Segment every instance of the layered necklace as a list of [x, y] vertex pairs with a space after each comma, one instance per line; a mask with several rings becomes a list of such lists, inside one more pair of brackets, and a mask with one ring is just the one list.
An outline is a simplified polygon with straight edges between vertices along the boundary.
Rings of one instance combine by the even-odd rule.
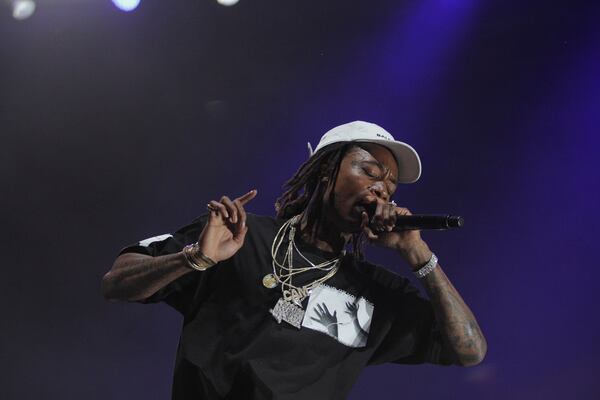
[[[280, 284], [281, 286], [282, 296], [270, 311], [279, 324], [284, 321], [300, 329], [305, 312], [301, 302], [310, 295], [312, 290], [335, 275], [339, 268], [341, 259], [345, 253], [345, 250], [336, 258], [315, 264], [302, 254], [296, 245], [295, 240], [296, 229], [302, 216], [297, 215], [284, 223], [275, 236], [271, 249], [273, 273], [266, 275], [263, 279], [263, 285], [268, 288], [273, 288]], [[294, 277], [298, 278], [301, 274], [317, 270], [326, 272], [323, 276], [300, 287], [293, 285]], [[294, 252], [300, 255], [303, 261], [308, 265], [304, 267], [293, 267]], [[281, 261], [277, 259], [286, 235], [288, 240], [287, 248]]]

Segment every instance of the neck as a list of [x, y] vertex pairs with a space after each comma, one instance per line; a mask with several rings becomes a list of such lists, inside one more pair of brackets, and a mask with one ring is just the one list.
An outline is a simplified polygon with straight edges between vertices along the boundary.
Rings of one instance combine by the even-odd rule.
[[302, 214], [300, 222], [300, 236], [303, 241], [323, 251], [339, 254], [344, 248], [346, 243], [350, 240], [351, 234], [341, 232], [334, 223], [324, 216], [321, 220], [315, 223], [318, 228], [314, 235], [312, 233], [314, 229], [314, 226], [309, 225], [309, 219], [305, 210]]

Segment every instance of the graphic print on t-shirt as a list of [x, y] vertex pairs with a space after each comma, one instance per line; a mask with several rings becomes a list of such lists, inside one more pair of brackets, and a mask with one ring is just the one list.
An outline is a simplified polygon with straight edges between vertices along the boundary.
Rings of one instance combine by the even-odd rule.
[[172, 235], [170, 234], [164, 234], [152, 237], [140, 241], [139, 244], [140, 246], [147, 247], [152, 243], [165, 240], [166, 239], [172, 237]]
[[315, 288], [311, 293], [302, 325], [303, 327], [322, 332], [332, 337], [344, 345], [351, 347], [362, 347], [366, 345], [374, 308], [373, 304], [368, 301], [363, 297], [358, 298], [338, 289], [323, 284]]

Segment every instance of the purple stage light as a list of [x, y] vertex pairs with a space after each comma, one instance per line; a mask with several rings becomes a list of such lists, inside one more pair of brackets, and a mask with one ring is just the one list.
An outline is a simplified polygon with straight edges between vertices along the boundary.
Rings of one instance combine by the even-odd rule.
[[136, 8], [137, 8], [140, 2], [140, 0], [112, 0], [113, 4], [118, 8], [123, 11], [127, 12], [132, 11]]

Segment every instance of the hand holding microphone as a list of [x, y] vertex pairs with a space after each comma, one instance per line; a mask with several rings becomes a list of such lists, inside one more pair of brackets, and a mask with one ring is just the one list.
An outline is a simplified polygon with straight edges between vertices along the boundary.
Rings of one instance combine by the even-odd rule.
[[366, 203], [362, 212], [362, 230], [372, 244], [396, 250], [407, 262], [413, 271], [419, 270], [428, 264], [433, 257], [433, 253], [421, 237], [420, 229], [446, 229], [463, 226], [463, 218], [446, 215], [413, 215], [407, 208], [399, 207], [393, 201], [389, 203], [381, 201]]
[[[423, 241], [419, 231], [425, 229], [443, 230], [462, 227], [464, 223], [462, 217], [447, 215], [414, 215], [406, 208], [397, 206], [395, 202], [388, 203], [381, 201], [366, 203], [362, 215], [362, 229], [369, 240], [374, 244], [398, 250], [408, 259], [412, 260], [411, 264], [418, 264], [424, 258], [431, 254], [427, 246]], [[418, 254], [420, 256], [412, 256]]]
[[375, 232], [391, 231], [384, 226], [389, 225], [393, 220], [392, 231], [399, 232], [410, 230], [444, 230], [458, 228], [464, 226], [464, 219], [460, 216], [455, 216], [447, 214], [412, 214], [406, 209], [401, 208], [393, 201], [388, 203], [388, 210], [397, 208], [401, 210], [407, 210], [406, 214], [395, 214], [391, 211], [386, 212], [385, 207], [380, 204], [374, 203], [366, 207], [366, 212], [369, 218], [368, 226]]

